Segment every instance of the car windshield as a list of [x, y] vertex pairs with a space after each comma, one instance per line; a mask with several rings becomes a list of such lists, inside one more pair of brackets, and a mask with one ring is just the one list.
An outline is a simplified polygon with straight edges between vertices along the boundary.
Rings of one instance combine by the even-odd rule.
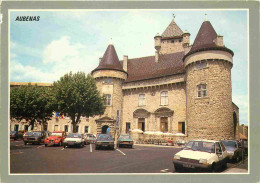
[[41, 136], [41, 132], [28, 132], [27, 135], [30, 136], [35, 136], [36, 137]]
[[92, 138], [94, 138], [94, 135], [90, 134], [87, 134], [87, 137]]
[[132, 137], [129, 135], [122, 135], [118, 138], [121, 140], [132, 140]]
[[222, 143], [226, 146], [231, 147], [235, 147], [236, 149], [236, 141], [222, 141]]
[[97, 140], [112, 140], [113, 139], [112, 136], [105, 134], [100, 134], [99, 136], [98, 134]]
[[82, 138], [82, 135], [80, 134], [70, 134], [66, 137], [71, 138]]
[[189, 141], [186, 145], [184, 149], [186, 150], [190, 149], [194, 151], [202, 151], [204, 152], [215, 153], [215, 143], [213, 142], [196, 141]]
[[52, 132], [50, 136], [62, 136], [62, 133], [54, 132], [53, 133]]

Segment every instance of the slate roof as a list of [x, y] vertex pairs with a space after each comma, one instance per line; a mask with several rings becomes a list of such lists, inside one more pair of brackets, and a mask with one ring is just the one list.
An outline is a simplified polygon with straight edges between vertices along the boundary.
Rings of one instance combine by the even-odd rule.
[[217, 34], [215, 31], [213, 27], [209, 21], [204, 21], [201, 26], [199, 31], [196, 37], [193, 45], [191, 49], [185, 56], [183, 59], [189, 55], [190, 55], [193, 53], [201, 51], [210, 50], [214, 49], [215, 50], [224, 50], [231, 53], [232, 55], [234, 54], [232, 50], [229, 49], [224, 46], [219, 46], [213, 41], [217, 38]]
[[[127, 68], [128, 77], [126, 81], [124, 82], [130, 82], [149, 79], [161, 77], [169, 75], [178, 74], [184, 73], [184, 65], [182, 61], [183, 55], [184, 57], [184, 52], [180, 52], [176, 53], [160, 55], [159, 60], [159, 62], [155, 62], [155, 56], [142, 57], [140, 58], [128, 59], [128, 63]], [[121, 60], [121, 64], [123, 64], [122, 62]]]
[[98, 67], [91, 72], [93, 73], [95, 71], [99, 70], [103, 70], [107, 69], [112, 70], [116, 70], [120, 71], [125, 72], [123, 69], [123, 68], [119, 61], [116, 51], [113, 45], [111, 43], [107, 48]]
[[179, 27], [174, 21], [173, 19], [172, 21], [162, 34], [162, 38], [171, 37], [177, 36], [181, 36], [183, 33], [183, 32]]

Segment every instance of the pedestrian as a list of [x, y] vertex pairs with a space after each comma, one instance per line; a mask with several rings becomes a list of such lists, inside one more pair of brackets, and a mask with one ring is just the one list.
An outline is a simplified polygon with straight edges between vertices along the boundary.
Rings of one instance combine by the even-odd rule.
[[110, 127], [108, 127], [106, 132], [109, 136], [110, 132]]

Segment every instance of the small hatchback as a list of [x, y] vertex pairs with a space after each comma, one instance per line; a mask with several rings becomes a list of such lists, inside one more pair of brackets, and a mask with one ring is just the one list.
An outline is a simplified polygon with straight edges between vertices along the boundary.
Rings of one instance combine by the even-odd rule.
[[95, 145], [95, 149], [97, 150], [101, 148], [105, 148], [103, 147], [107, 148], [115, 150], [114, 149], [114, 140], [112, 136], [107, 134], [99, 134], [97, 137]]
[[128, 134], [124, 135], [120, 135], [118, 139], [118, 147], [126, 146], [132, 148], [133, 146], [133, 140], [131, 136], [132, 135], [126, 135]]
[[218, 170], [218, 168], [227, 166], [227, 152], [222, 142], [221, 141], [203, 140], [192, 140], [187, 143], [183, 150], [182, 150], [174, 155], [173, 162], [175, 170], [176, 171], [178, 171], [183, 168], [196, 169], [204, 169], [212, 171], [214, 171]]

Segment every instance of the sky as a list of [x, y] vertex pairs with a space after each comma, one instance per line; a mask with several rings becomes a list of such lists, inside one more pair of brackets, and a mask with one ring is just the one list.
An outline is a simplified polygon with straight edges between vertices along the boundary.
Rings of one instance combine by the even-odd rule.
[[[51, 83], [58, 80], [65, 74], [71, 71], [74, 73], [80, 71], [89, 73], [98, 66], [99, 58], [102, 57], [108, 45], [112, 42], [114, 45], [119, 59], [122, 60], [124, 55], [128, 55], [128, 58], [133, 58], [154, 55], [155, 51], [154, 46], [154, 37], [157, 33], [162, 34], [173, 18], [173, 13], [175, 16], [175, 22], [183, 31], [188, 30], [191, 35], [190, 38], [192, 44], [198, 32], [201, 25], [205, 19], [205, 13], [213, 26], [217, 34], [224, 36], [224, 45], [234, 51], [232, 74], [232, 95], [233, 101], [239, 108], [239, 118], [240, 124], [248, 124], [248, 61], [247, 10], [228, 10], [220, 11], [198, 10], [194, 11], [188, 10], [124, 10], [117, 11], [107, 10], [82, 10], [80, 11], [11, 11], [10, 16], [10, 82], [46, 82]], [[15, 21], [17, 16], [40, 16], [40, 21]]]

